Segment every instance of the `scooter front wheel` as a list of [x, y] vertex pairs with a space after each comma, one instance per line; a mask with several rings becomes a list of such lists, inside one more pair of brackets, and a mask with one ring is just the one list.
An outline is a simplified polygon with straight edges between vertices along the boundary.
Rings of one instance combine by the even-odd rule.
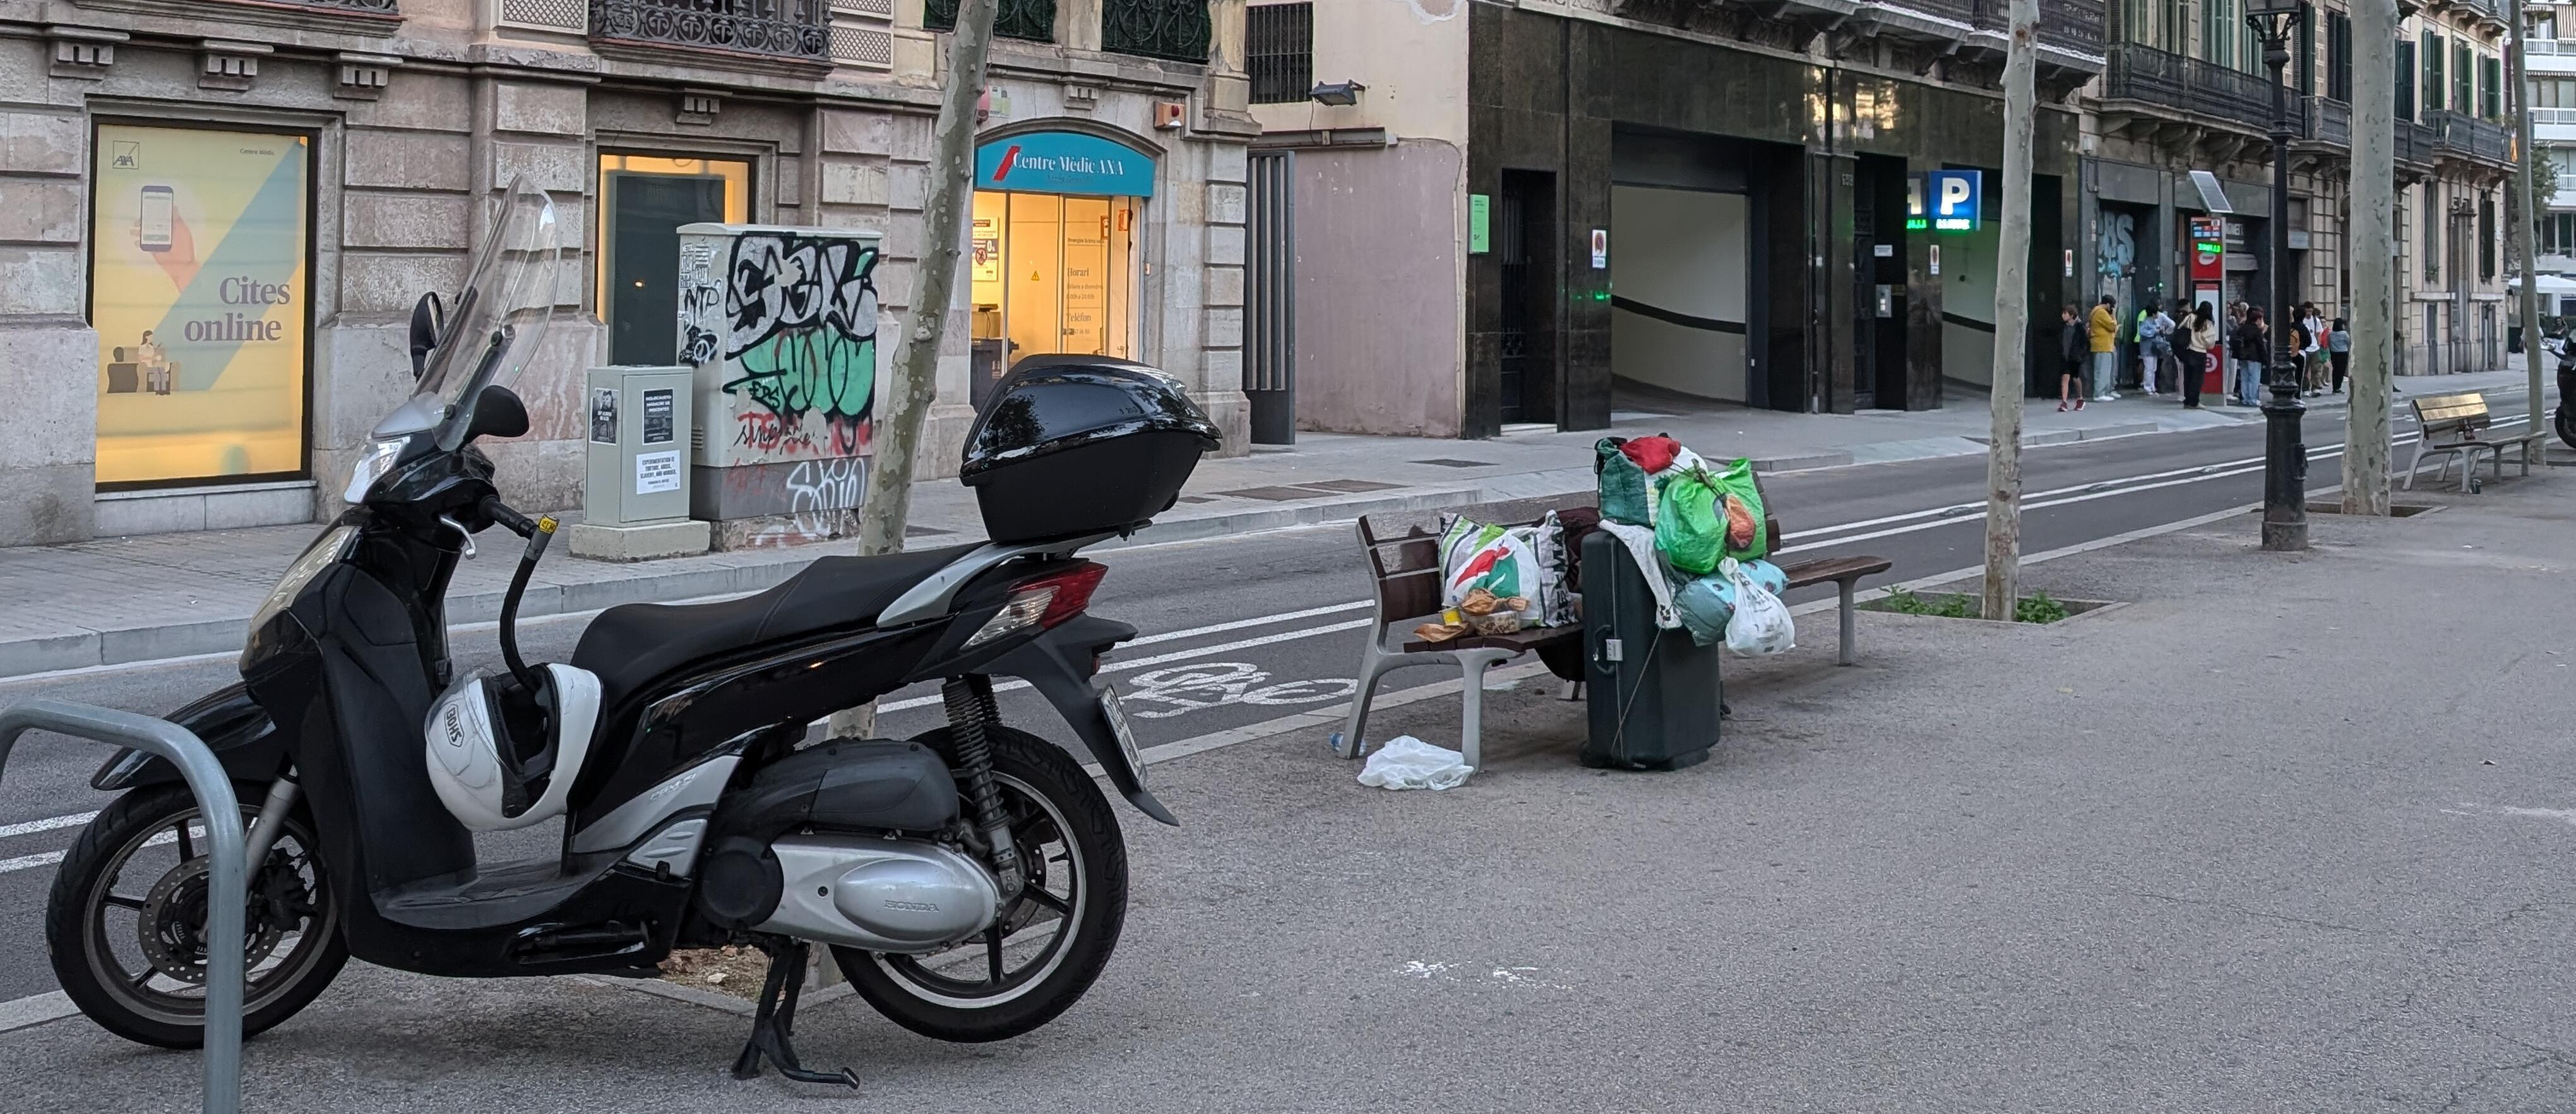
[[[174, 784], [133, 790], [94, 818], [61, 862], [49, 896], [45, 930], [52, 968], [65, 993], [89, 1018], [112, 1033], [146, 1045], [177, 1049], [198, 1048], [203, 1042], [209, 852], [199, 808], [186, 787]], [[349, 957], [327, 876], [314, 852], [319, 842], [301, 813], [290, 815], [265, 861], [251, 869], [245, 932], [244, 1036], [262, 1032], [300, 1011], [329, 985]], [[238, 786], [245, 828], [255, 821], [266, 786]]]
[[[896, 1024], [934, 1039], [971, 1043], [1008, 1039], [1045, 1025], [1078, 1001], [1104, 969], [1121, 933], [1128, 897], [1127, 860], [1120, 829], [1105, 797], [1069, 753], [1041, 738], [994, 724], [988, 728], [992, 764], [1025, 873], [1022, 891], [1005, 906], [996, 927], [944, 951], [926, 955], [898, 955], [835, 947], [835, 958], [859, 995]], [[915, 738], [955, 764], [954, 739], [943, 728]]]

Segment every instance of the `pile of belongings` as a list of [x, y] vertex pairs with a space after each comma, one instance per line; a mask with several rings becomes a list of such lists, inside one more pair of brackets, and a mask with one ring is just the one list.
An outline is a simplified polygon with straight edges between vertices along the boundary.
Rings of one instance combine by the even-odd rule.
[[1553, 511], [1536, 525], [1506, 526], [1479, 523], [1457, 515], [1445, 516], [1438, 546], [1441, 561], [1443, 613], [1438, 621], [1415, 628], [1416, 637], [1428, 642], [1445, 642], [1470, 633], [1487, 636], [1509, 634], [1531, 627], [1570, 625], [1576, 620], [1563, 525]]
[[[1775, 653], [1790, 646], [1787, 612], [1777, 597], [1785, 588], [1785, 575], [1765, 558], [1770, 548], [1764, 503], [1749, 459], [1714, 466], [1666, 435], [1630, 439], [1604, 438], [1595, 444], [1601, 527], [1620, 538], [1656, 592], [1658, 626], [1684, 629], [1702, 647], [1725, 641], [1740, 654]], [[1759, 613], [1759, 629], [1729, 630], [1740, 610]]]

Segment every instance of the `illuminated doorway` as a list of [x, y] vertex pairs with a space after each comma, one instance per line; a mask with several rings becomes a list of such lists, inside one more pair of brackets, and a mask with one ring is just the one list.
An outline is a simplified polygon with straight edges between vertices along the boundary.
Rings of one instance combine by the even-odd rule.
[[973, 340], [977, 367], [977, 398], [1008, 365], [1025, 356], [1042, 353], [1070, 353], [1132, 358], [1134, 345], [1135, 232], [1139, 198], [977, 191], [974, 196], [972, 251]]
[[745, 161], [604, 153], [600, 157], [597, 273], [599, 314], [608, 331], [610, 363], [634, 365], [669, 365], [677, 362], [679, 227], [700, 222], [748, 223], [752, 166]]

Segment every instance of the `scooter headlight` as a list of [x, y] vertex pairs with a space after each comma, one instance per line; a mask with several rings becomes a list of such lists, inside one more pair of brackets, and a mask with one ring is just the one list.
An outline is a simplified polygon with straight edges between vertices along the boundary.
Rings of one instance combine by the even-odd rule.
[[391, 471], [409, 440], [408, 436], [392, 440], [377, 441], [357, 462], [342, 501], [351, 504], [362, 503], [375, 484]]

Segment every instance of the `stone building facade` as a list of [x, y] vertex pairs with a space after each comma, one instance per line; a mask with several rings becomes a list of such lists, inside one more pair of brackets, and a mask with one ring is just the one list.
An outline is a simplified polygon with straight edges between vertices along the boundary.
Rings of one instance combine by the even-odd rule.
[[[881, 231], [882, 335], [900, 337], [918, 258], [946, 35], [952, 5], [896, 0], [0, 0], [0, 354], [0, 545], [317, 520], [330, 516], [369, 427], [410, 392], [404, 322], [422, 292], [453, 292], [495, 193], [522, 177], [552, 196], [571, 249], [547, 351], [518, 384], [534, 419], [529, 437], [489, 445], [513, 501], [533, 509], [579, 506], [585, 436], [581, 379], [590, 365], [674, 362], [676, 226], [702, 220]], [[1128, 355], [1180, 376], [1243, 452], [1241, 357], [1246, 137], [1241, 0], [1007, 0], [981, 125], [977, 209], [979, 221], [943, 359], [920, 472], [952, 476], [983, 364], [1046, 348]], [[1113, 151], [1114, 175], [1005, 176], [1041, 151]], [[994, 264], [1009, 259], [1018, 283], [985, 297]]]
[[[2086, 97], [2086, 222], [2081, 269], [2091, 282], [2088, 296], [2109, 295], [2130, 310], [2148, 300], [2269, 301], [2275, 265], [2292, 268], [2297, 301], [2315, 301], [2328, 316], [2350, 316], [2351, 90], [2371, 75], [2356, 72], [2350, 15], [2342, 3], [2322, 4], [2292, 50], [2285, 95], [2297, 134], [2291, 146], [2289, 260], [2272, 259], [2272, 82], [2241, 5], [2224, 0], [2132, 0], [2114, 10], [2107, 73]], [[2503, 68], [2505, 17], [2489, 0], [2457, 0], [2407, 9], [2397, 46], [2398, 352], [2401, 374], [2436, 374], [2501, 368], [2505, 335], [2504, 198], [2512, 168], [2509, 114], [2516, 104]], [[2196, 283], [2190, 272], [2193, 218], [2216, 218], [2223, 228], [2224, 278]]]

